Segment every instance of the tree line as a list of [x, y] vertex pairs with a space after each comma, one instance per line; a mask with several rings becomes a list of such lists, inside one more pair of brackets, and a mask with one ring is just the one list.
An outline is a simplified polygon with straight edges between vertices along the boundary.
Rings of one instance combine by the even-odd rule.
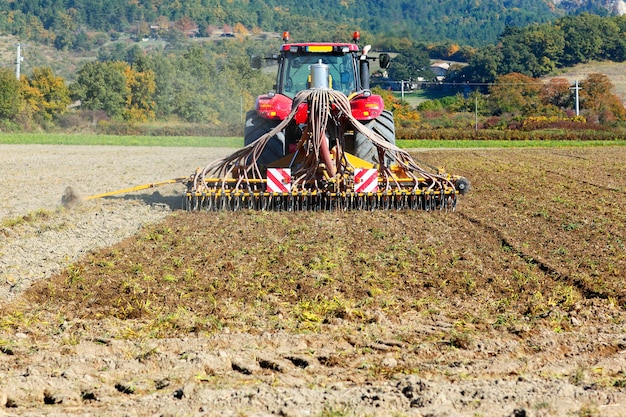
[[469, 87], [462, 93], [440, 99], [425, 102], [417, 106], [417, 110], [423, 113], [442, 111], [450, 113], [477, 113], [488, 119], [483, 124], [483, 128], [510, 129], [520, 129], [543, 128], [550, 123], [566, 127], [580, 128], [582, 125], [572, 126], [564, 122], [572, 121], [596, 126], [600, 124], [608, 127], [617, 122], [626, 120], [626, 109], [620, 97], [616, 96], [614, 86], [606, 75], [598, 73], [591, 73], [578, 84], [578, 97], [579, 115], [575, 113], [576, 103], [576, 93], [568, 80], [560, 77], [555, 77], [546, 82], [518, 73], [511, 73], [497, 77], [494, 83], [489, 86], [484, 94], [478, 89]]
[[[243, 114], [254, 105], [255, 96], [270, 90], [275, 80], [274, 72], [252, 70], [248, 62], [251, 55], [271, 56], [279, 49], [279, 39], [256, 40], [252, 37], [239, 37], [207, 42], [182, 42], [177, 49], [162, 48], [147, 52], [136, 43], [129, 46], [119, 43], [110, 48], [100, 48], [97, 59], [82, 66], [73, 76], [71, 85], [47, 68], [39, 68], [17, 80], [10, 69], [0, 70], [0, 122], [27, 126], [31, 123], [42, 125], [63, 125], [70, 103], [74, 103], [70, 114], [91, 114], [95, 118], [112, 120], [130, 124], [154, 121], [202, 123], [239, 133]], [[487, 85], [501, 83], [515, 85], [537, 85], [537, 77], [559, 67], [593, 59], [626, 60], [626, 17], [602, 17], [583, 13], [579, 16], [568, 16], [551, 23], [520, 28], [508, 27], [496, 45], [473, 49], [452, 43], [430, 44], [394, 43], [400, 53], [392, 62], [389, 73], [399, 80], [420, 76], [433, 77], [429, 72], [429, 59], [433, 57], [455, 57], [469, 60], [469, 65], [451, 72], [443, 84], [454, 85], [462, 93], [453, 100], [454, 106], [439, 101], [432, 104], [450, 109], [471, 107], [471, 103], [462, 104], [472, 90], [492, 97], [491, 104], [498, 96], [498, 90], [487, 89]], [[564, 114], [566, 108], [572, 108], [571, 102], [563, 103], [565, 92], [570, 93], [561, 81], [548, 92], [533, 93], [528, 96], [542, 97], [543, 103], [535, 102], [530, 106], [517, 101], [518, 111], [504, 107], [504, 98], [514, 97], [515, 90], [503, 95], [498, 105], [480, 106], [484, 115], [498, 116], [511, 113], [526, 115], [526, 107], [549, 114]], [[601, 106], [591, 105], [583, 100], [585, 111], [597, 106], [595, 119], [604, 121], [624, 120], [616, 99], [610, 98]], [[574, 43], [575, 35], [584, 30], [585, 42]], [[604, 89], [602, 94], [609, 96], [613, 93], [610, 87]], [[412, 112], [396, 105], [399, 114]], [[594, 90], [589, 83], [584, 94]], [[416, 120], [414, 114], [406, 120]], [[502, 77], [518, 77], [513, 80]]]
[[[94, 121], [113, 121], [125, 126], [157, 121], [171, 122], [174, 126], [181, 122], [202, 124], [232, 135], [240, 135], [242, 126], [242, 115], [253, 106], [256, 95], [269, 91], [274, 80], [274, 72], [252, 70], [249, 64], [246, 46], [257, 49], [243, 41], [237, 41], [239, 53], [234, 54], [230, 48], [193, 44], [177, 55], [159, 51], [147, 54], [136, 48], [127, 49], [125, 59], [88, 62], [78, 70], [76, 80], [69, 85], [49, 68], [35, 68], [31, 75], [22, 75], [18, 82], [14, 72], [6, 68], [0, 69], [0, 131], [16, 126], [67, 127], [67, 119], [79, 115]], [[528, 121], [586, 121], [605, 124], [626, 120], [626, 110], [608, 78], [601, 74], [592, 74], [580, 82], [580, 100], [581, 118], [576, 118], [574, 112], [574, 96], [568, 81], [558, 77], [546, 82], [516, 72], [496, 77], [486, 92], [470, 85], [454, 96], [425, 102], [415, 109], [396, 99], [389, 92], [378, 90], [386, 99], [386, 104], [394, 113], [398, 127], [417, 126], [423, 118], [436, 113], [441, 120], [447, 119], [439, 112], [472, 114], [479, 111], [481, 118], [487, 118], [483, 128], [512, 128], [529, 127]]]
[[510, 73], [519, 73], [532, 77], [539, 77], [550, 73], [559, 68], [569, 67], [594, 60], [601, 61], [607, 60], [617, 62], [626, 61], [626, 16], [615, 16], [603, 17], [592, 14], [585, 13], [575, 16], [565, 16], [551, 23], [521, 27], [508, 26], [496, 44], [477, 49], [469, 58], [469, 65], [452, 73], [446, 81], [461, 83], [493, 83], [498, 76]]
[[154, 121], [201, 123], [214, 126], [241, 126], [241, 113], [253, 106], [257, 95], [269, 91], [275, 76], [266, 72], [253, 70], [249, 62], [249, 56], [267, 49], [266, 56], [278, 49], [278, 45], [254, 44], [246, 40], [227, 40], [229, 41], [192, 44], [179, 51], [157, 50], [146, 54], [138, 45], [127, 48], [117, 49], [98, 60], [86, 63], [77, 71], [71, 84], [48, 68], [35, 68], [30, 75], [22, 74], [21, 79], [17, 81], [14, 71], [7, 68], [0, 69], [0, 120], [6, 125], [14, 122], [25, 127], [32, 123], [46, 125], [62, 124], [72, 102], [72, 113], [88, 114], [94, 117], [131, 124]]
[[575, 16], [566, 16], [549, 23], [541, 24], [533, 24], [525, 27], [507, 26], [496, 43], [478, 48], [463, 46], [453, 42], [431, 43], [405, 41], [400, 43], [397, 39], [386, 39], [378, 46], [385, 50], [395, 51], [400, 54], [393, 60], [388, 76], [396, 80], [424, 78], [428, 81], [433, 81], [434, 77], [429, 68], [429, 59], [449, 60], [453, 65], [444, 82], [462, 84], [468, 83], [481, 84], [493, 83], [498, 76], [511, 73], [518, 73], [533, 77], [540, 77], [551, 73], [558, 69], [592, 61], [605, 61], [622, 62], [626, 61], [626, 16], [609, 16], [603, 17], [593, 14], [583, 13]]
[[[573, 2], [560, 2], [556, 5], [542, 0], [517, 0], [513, 6], [509, 0], [447, 0], [443, 1], [417, 0], [410, 2], [402, 0], [339, 0], [321, 0], [304, 2], [295, 0], [236, 1], [214, 0], [20, 0], [0, 3], [0, 31], [18, 36], [22, 39], [53, 44], [59, 49], [84, 49], [105, 41], [108, 36], [128, 33], [145, 34], [151, 25], [170, 26], [175, 32], [177, 21], [181, 25], [190, 24], [196, 27], [198, 36], [207, 36], [213, 27], [242, 25], [250, 30], [277, 31], [290, 30], [308, 40], [333, 31], [334, 27], [341, 26], [376, 34], [380, 37], [392, 37], [414, 39], [424, 42], [439, 42], [448, 41], [477, 46], [493, 43], [507, 26], [523, 27], [535, 23], [545, 23], [562, 16]], [[607, 14], [604, 0], [585, 1], [584, 7], [596, 13]]]

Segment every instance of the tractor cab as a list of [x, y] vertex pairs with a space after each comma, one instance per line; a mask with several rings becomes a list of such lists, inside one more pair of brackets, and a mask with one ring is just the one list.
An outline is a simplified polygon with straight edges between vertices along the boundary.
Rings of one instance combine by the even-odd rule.
[[[310, 88], [310, 71], [311, 65], [322, 63], [329, 67], [329, 88], [340, 91], [348, 97], [353, 93], [369, 89], [369, 61], [378, 59], [381, 68], [387, 68], [390, 60], [389, 55], [385, 53], [380, 54], [378, 58], [368, 57], [369, 45], [360, 50], [358, 43], [360, 36], [359, 32], [353, 32], [353, 43], [327, 43], [323, 42], [307, 43], [287, 43], [290, 38], [289, 32], [283, 32], [283, 44], [279, 54], [271, 58], [278, 61], [277, 81], [274, 87], [274, 93], [284, 95], [293, 99], [298, 92]], [[257, 56], [253, 56], [251, 62], [252, 67], [259, 69], [262, 64], [262, 59]]]
[[[281, 70], [278, 75], [277, 92], [292, 98], [300, 91], [310, 88], [311, 83], [310, 76], [310, 71], [311, 65], [322, 63], [328, 66], [329, 70], [329, 88], [340, 91], [347, 96], [356, 91], [358, 78], [355, 60], [351, 53], [346, 54], [340, 53], [325, 52], [311, 53], [297, 53], [287, 52], [282, 55]], [[330, 45], [328, 49], [333, 48]]]

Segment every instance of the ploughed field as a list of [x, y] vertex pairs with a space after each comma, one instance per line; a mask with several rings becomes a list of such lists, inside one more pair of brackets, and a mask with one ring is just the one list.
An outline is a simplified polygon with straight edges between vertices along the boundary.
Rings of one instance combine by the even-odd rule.
[[[394, 211], [273, 213], [244, 211], [211, 213], [174, 211], [115, 244], [93, 250], [64, 265], [60, 273], [34, 281], [30, 287], [1, 305], [0, 359], [2, 400], [8, 413], [168, 415], [460, 415], [626, 415], [626, 286], [626, 147], [591, 147], [507, 150], [449, 150], [413, 152], [422, 165], [445, 166], [449, 172], [467, 177], [473, 185], [470, 193], [460, 198], [455, 212]], [[111, 199], [98, 203], [86, 202], [71, 210], [58, 210], [32, 220], [34, 227], [45, 228], [58, 217], [102, 209], [124, 210], [125, 200]], [[6, 225], [6, 236], [22, 225]]]

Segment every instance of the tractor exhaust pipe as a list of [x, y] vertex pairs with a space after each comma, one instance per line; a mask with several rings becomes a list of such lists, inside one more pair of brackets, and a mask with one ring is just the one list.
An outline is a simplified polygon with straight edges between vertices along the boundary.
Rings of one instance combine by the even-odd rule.
[[361, 84], [363, 90], [370, 90], [370, 82], [369, 63], [367, 55], [370, 49], [371, 49], [371, 45], [366, 45], [363, 49], [359, 60]]

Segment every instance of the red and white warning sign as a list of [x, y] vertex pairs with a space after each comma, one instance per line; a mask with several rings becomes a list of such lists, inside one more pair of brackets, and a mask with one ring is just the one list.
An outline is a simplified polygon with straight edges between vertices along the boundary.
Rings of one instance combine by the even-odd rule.
[[267, 168], [267, 181], [266, 192], [279, 192], [283, 193], [290, 192], [291, 188], [291, 169], [287, 168]]
[[354, 177], [355, 191], [357, 193], [372, 193], [378, 191], [378, 169], [372, 169], [356, 168]]

